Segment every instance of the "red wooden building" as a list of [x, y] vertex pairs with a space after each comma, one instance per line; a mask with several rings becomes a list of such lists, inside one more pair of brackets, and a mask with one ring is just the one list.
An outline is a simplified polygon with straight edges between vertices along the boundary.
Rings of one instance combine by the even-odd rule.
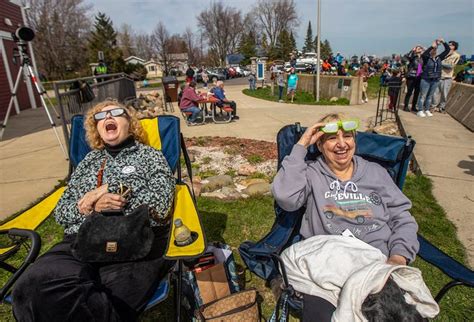
[[[14, 50], [17, 46], [12, 39], [11, 33], [15, 31], [19, 26], [25, 26], [24, 10], [21, 5], [21, 0], [0, 0], [0, 121], [3, 121], [9, 104], [13, 87], [17, 77], [20, 66], [20, 60], [18, 57], [15, 64], [14, 54]], [[17, 94], [17, 98], [14, 103], [10, 116], [14, 115], [25, 109], [31, 108], [35, 108], [40, 106], [39, 96], [33, 87], [30, 80], [25, 81], [25, 77], [22, 77]], [[29, 45], [29, 54], [32, 47]]]

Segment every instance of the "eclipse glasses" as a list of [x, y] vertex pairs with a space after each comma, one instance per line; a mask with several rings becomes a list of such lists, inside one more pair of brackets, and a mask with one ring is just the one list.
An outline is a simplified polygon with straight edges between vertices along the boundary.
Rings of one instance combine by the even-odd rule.
[[327, 123], [325, 126], [320, 129], [323, 132], [327, 134], [333, 134], [337, 133], [339, 129], [341, 129], [346, 132], [354, 131], [358, 129], [359, 125], [359, 120], [353, 119], [355, 120], [340, 120], [336, 122]]

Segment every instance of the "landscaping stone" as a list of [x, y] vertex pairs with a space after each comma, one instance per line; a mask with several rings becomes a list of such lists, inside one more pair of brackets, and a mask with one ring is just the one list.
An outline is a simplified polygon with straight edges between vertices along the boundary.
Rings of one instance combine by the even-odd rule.
[[225, 197], [225, 199], [238, 199], [242, 196], [240, 194], [235, 188], [231, 187], [223, 187], [220, 191]]
[[201, 194], [201, 196], [206, 197], [216, 198], [221, 199], [225, 199], [226, 197], [222, 192], [218, 191], [214, 191], [212, 192], [206, 192]]
[[247, 176], [248, 176], [255, 173], [257, 170], [255, 166], [248, 164], [244, 164], [240, 166], [238, 170], [238, 175]]
[[331, 97], [329, 101], [331, 102], [335, 102], [339, 100], [338, 99], [337, 97]]
[[242, 192], [250, 196], [261, 195], [267, 194], [270, 193], [270, 185], [269, 183], [265, 183], [261, 182], [263, 183], [255, 183], [249, 186], [244, 190]]
[[209, 192], [217, 190], [225, 186], [233, 186], [234, 184], [231, 176], [227, 175], [219, 175], [215, 176], [209, 177], [207, 179], [202, 181], [203, 184], [201, 192]]
[[268, 183], [268, 180], [261, 178], [253, 178], [249, 179], [245, 179], [240, 181], [239, 184], [245, 187], [246, 188], [251, 185], [253, 184], [260, 183]]

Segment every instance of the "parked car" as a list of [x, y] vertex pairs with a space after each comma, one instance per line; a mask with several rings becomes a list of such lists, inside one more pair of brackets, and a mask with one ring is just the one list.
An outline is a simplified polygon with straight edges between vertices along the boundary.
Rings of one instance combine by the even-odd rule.
[[237, 73], [241, 75], [241, 77], [247, 77], [249, 76], [251, 72], [250, 70], [239, 66], [240, 67], [236, 67]]
[[227, 68], [216, 68], [215, 70], [216, 72], [221, 74], [224, 75], [225, 79], [229, 79], [230, 78], [229, 75]]
[[183, 72], [179, 69], [175, 67], [169, 69], [169, 76], [182, 76], [183, 74]]
[[215, 80], [225, 80], [227, 79], [225, 74], [223, 73], [222, 69], [207, 69], [207, 73], [209, 78], [209, 81], [213, 82]]

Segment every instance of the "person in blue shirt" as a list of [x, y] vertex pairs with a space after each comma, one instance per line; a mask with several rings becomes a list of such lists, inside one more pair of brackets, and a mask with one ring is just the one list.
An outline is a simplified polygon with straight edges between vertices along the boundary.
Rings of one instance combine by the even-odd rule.
[[298, 81], [298, 77], [295, 72], [295, 68], [291, 68], [287, 83], [287, 95], [291, 95], [291, 102], [293, 102], [295, 93], [297, 86]]
[[213, 93], [216, 98], [219, 99], [219, 102], [215, 104], [220, 107], [222, 107], [225, 105], [227, 105], [231, 107], [233, 111], [232, 112], [232, 119], [234, 120], [238, 120], [239, 118], [240, 117], [236, 115], [236, 103], [233, 101], [226, 98], [224, 88], [224, 82], [222, 81], [217, 81], [217, 86], [213, 88]]

